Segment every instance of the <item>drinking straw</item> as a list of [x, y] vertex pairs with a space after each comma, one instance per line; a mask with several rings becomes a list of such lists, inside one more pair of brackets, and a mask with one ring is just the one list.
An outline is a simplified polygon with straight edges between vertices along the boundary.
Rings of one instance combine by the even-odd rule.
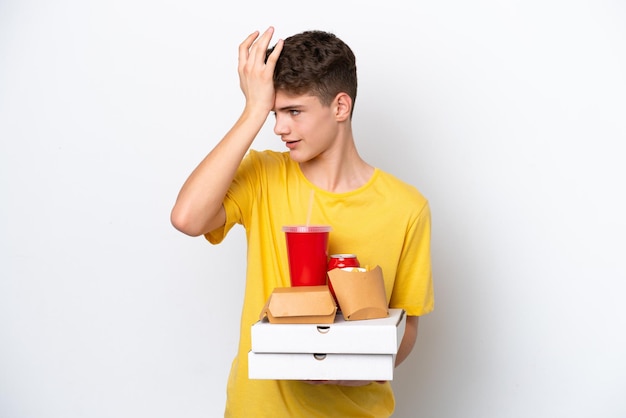
[[309, 201], [308, 212], [307, 214], [306, 225], [308, 227], [310, 223], [310, 221], [312, 210], [314, 195], [314, 189], [311, 189]]

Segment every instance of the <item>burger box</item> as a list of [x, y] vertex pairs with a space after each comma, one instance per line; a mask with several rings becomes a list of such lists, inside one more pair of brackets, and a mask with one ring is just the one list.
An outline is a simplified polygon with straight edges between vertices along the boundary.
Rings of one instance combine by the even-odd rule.
[[260, 315], [260, 319], [267, 318], [267, 321], [273, 324], [290, 324], [303, 323], [316, 324], [314, 323], [324, 324], [333, 323], [338, 309], [327, 285], [317, 286], [279, 287], [274, 289], [268, 300], [262, 310]]
[[248, 355], [249, 379], [322, 380], [392, 380], [395, 366], [395, 358], [404, 333], [406, 318], [405, 310], [399, 309], [388, 309], [388, 317], [362, 320], [347, 320], [341, 316], [336, 316], [332, 323], [271, 323], [267, 315], [251, 326], [251, 350]]

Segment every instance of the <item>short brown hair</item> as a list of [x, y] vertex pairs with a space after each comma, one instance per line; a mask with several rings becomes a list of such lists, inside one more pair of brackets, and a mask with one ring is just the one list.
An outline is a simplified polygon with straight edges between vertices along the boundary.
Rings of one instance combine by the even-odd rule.
[[[280, 55], [277, 61], [273, 77], [275, 89], [294, 94], [311, 94], [318, 97], [323, 105], [329, 105], [339, 92], [345, 92], [352, 98], [353, 106], [356, 99], [357, 87], [356, 61], [354, 54], [348, 45], [332, 33], [314, 30], [315, 31], [305, 31], [286, 38]], [[267, 51], [267, 56], [272, 51], [273, 47]]]

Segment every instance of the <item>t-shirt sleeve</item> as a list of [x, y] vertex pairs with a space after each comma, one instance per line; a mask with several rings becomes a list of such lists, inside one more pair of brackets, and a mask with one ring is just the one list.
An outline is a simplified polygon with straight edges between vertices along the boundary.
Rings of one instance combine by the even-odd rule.
[[257, 152], [251, 150], [242, 161], [228, 190], [223, 202], [223, 206], [225, 210], [226, 216], [225, 224], [221, 227], [205, 234], [205, 238], [212, 244], [217, 244], [223, 241], [223, 240], [234, 225], [239, 224], [245, 225], [250, 216], [250, 212], [256, 192], [255, 185], [259, 185], [258, 176], [258, 161]]
[[396, 279], [390, 301], [390, 307], [404, 309], [411, 316], [422, 316], [434, 310], [434, 296], [432, 276], [430, 243], [431, 237], [431, 215], [429, 205], [427, 201], [413, 222], [409, 225], [404, 244], [404, 249], [402, 253], [396, 274]]
[[238, 208], [233, 202], [226, 198], [223, 204], [226, 214], [226, 219], [225, 224], [221, 227], [205, 234], [205, 238], [212, 244], [218, 244], [222, 242], [230, 230], [235, 224], [240, 223], [236, 220], [239, 218], [239, 213]]

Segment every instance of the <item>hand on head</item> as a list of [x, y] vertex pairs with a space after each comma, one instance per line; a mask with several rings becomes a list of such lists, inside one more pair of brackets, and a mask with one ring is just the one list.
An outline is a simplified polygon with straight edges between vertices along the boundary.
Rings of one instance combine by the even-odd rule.
[[266, 54], [274, 31], [274, 27], [269, 27], [259, 38], [259, 31], [256, 31], [249, 35], [239, 46], [239, 53], [238, 70], [240, 81], [240, 87], [246, 98], [246, 106], [250, 106], [254, 108], [260, 107], [268, 112], [272, 109], [274, 105], [275, 93], [273, 83], [273, 76], [276, 63], [282, 49], [283, 44], [283, 40], [279, 40], [276, 44], [273, 51], [266, 60]]

